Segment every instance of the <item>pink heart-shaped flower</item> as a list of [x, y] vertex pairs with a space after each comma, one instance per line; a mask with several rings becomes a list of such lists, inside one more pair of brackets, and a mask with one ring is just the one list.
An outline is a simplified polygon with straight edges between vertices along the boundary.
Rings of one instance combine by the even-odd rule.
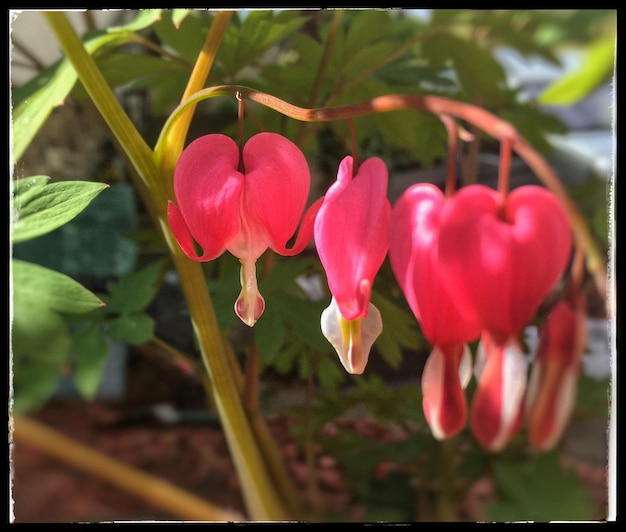
[[471, 185], [462, 189], [446, 203], [441, 212], [439, 243], [439, 261], [446, 279], [446, 286], [467, 313], [476, 313], [484, 329], [488, 330], [497, 342], [505, 342], [507, 338], [519, 334], [564, 272], [570, 256], [572, 244], [570, 225], [562, 207], [554, 195], [542, 187], [531, 185], [519, 187], [511, 192], [503, 203], [501, 193], [482, 185]]

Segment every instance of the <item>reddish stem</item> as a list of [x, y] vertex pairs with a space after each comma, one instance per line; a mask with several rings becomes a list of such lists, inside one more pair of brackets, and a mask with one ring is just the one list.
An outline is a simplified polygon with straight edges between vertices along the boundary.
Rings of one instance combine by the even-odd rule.
[[500, 209], [503, 213], [509, 190], [509, 181], [512, 152], [512, 139], [506, 136], [501, 139], [500, 150], [500, 159], [498, 179], [498, 189], [500, 196]]

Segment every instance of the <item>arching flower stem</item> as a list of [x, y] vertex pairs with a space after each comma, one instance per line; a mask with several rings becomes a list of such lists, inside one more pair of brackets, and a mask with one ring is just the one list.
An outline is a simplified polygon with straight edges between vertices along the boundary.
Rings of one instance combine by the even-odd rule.
[[549, 190], [555, 194], [565, 210], [579, 245], [585, 254], [588, 270], [593, 276], [600, 294], [606, 297], [606, 263], [584, 218], [573, 201], [559, 178], [542, 155], [525, 141], [512, 125], [478, 106], [440, 96], [408, 94], [384, 95], [365, 101], [343, 106], [307, 109], [296, 106], [269, 94], [247, 87], [235, 85], [221, 85], [207, 88], [199, 91], [179, 105], [169, 117], [156, 144], [154, 152], [158, 162], [163, 155], [163, 146], [171, 128], [186, 109], [204, 99], [221, 96], [231, 96], [239, 93], [241, 97], [263, 105], [291, 118], [306, 122], [327, 122], [363, 116], [375, 113], [411, 109], [429, 112], [438, 116], [448, 115], [469, 123], [498, 140], [508, 138], [512, 148]]

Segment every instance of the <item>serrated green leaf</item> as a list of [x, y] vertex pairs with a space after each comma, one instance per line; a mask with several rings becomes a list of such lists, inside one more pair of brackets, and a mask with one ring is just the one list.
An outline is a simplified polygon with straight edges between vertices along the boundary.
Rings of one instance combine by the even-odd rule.
[[420, 333], [414, 316], [377, 292], [373, 292], [372, 297], [372, 302], [380, 311], [383, 323], [383, 330], [374, 345], [388, 365], [393, 369], [397, 369], [402, 361], [404, 348], [414, 351], [420, 348], [428, 347]]
[[145, 314], [137, 313], [123, 314], [112, 322], [109, 329], [109, 333], [112, 339], [122, 342], [126, 342], [131, 345], [136, 345], [147, 342], [154, 337], [154, 332], [155, 322], [151, 317]]
[[450, 63], [454, 70], [460, 84], [471, 99], [491, 105], [500, 105], [504, 100], [504, 91], [506, 87], [506, 77], [504, 69], [488, 50], [471, 41], [463, 39], [451, 34], [438, 33], [427, 39], [422, 46], [422, 57], [429, 60], [430, 66], [436, 70], [444, 68]]
[[368, 71], [376, 67], [380, 67], [384, 65], [389, 57], [397, 48], [397, 42], [385, 42], [372, 44], [350, 56], [344, 64], [344, 68], [343, 72], [347, 79], [351, 79], [360, 76], [363, 71]]
[[494, 462], [494, 477], [498, 496], [497, 501], [486, 505], [486, 509], [490, 518], [499, 522], [522, 521], [576, 521], [593, 519], [593, 512], [587, 490], [580, 482], [573, 471], [564, 470], [555, 452], [525, 457], [502, 458]]
[[80, 394], [87, 400], [92, 400], [96, 395], [102, 377], [102, 373], [109, 351], [105, 336], [98, 322], [89, 325], [74, 335], [74, 340], [73, 357], [75, 364], [75, 368], [73, 374], [75, 385]]
[[320, 388], [326, 391], [335, 391], [346, 379], [346, 373], [338, 358], [332, 356], [321, 356], [316, 368], [316, 376]]
[[44, 308], [60, 312], [75, 313], [85, 313], [102, 306], [102, 301], [86, 288], [68, 276], [35, 264], [19, 260], [12, 259], [12, 276], [14, 304], [23, 305], [23, 309], [36, 308]]
[[275, 294], [275, 304], [284, 322], [296, 334], [298, 338], [311, 347], [320, 351], [327, 351], [330, 345], [322, 334], [320, 323], [321, 314], [327, 303], [319, 301], [310, 301], [302, 298], [281, 294]]
[[173, 20], [173, 11], [164, 11], [162, 19], [153, 26], [153, 29], [162, 43], [170, 47], [177, 52], [180, 57], [191, 65], [194, 64], [203, 45], [211, 24], [212, 16], [207, 12], [201, 12], [195, 11], [190, 16], [184, 17], [176, 26]]
[[357, 11], [350, 21], [345, 40], [345, 48], [348, 56], [356, 54], [366, 48], [377, 39], [388, 36], [391, 31], [391, 21], [387, 10], [375, 10], [371, 10]]
[[550, 105], [572, 105], [582, 100], [603, 83], [607, 82], [613, 74], [616, 42], [614, 35], [597, 40], [591, 45], [582, 65], [575, 71], [558, 79], [543, 90], [536, 100], [540, 103]]
[[264, 364], [271, 365], [276, 355], [285, 341], [286, 333], [285, 329], [279, 314], [273, 303], [273, 299], [268, 297], [266, 300], [266, 307], [264, 313], [254, 326], [254, 340], [260, 351], [261, 359]]
[[[15, 201], [16, 210], [14, 222], [12, 226], [12, 240], [17, 243], [22, 242], [46, 234], [70, 221], [86, 208], [92, 200], [106, 188], [108, 184], [79, 181], [71, 181], [54, 183], [40, 186], [42, 176], [36, 176], [35, 187], [26, 190], [27, 198], [19, 197], [19, 191]], [[18, 191], [26, 188], [20, 185]]]
[[284, 289], [287, 284], [291, 283], [295, 283], [296, 278], [306, 272], [316, 261], [310, 257], [304, 258], [300, 257], [297, 257], [286, 260], [278, 260], [268, 274], [259, 281], [259, 289], [262, 294], [268, 294], [277, 289]]
[[163, 276], [164, 272], [165, 260], [159, 260], [130, 275], [122, 277], [118, 280], [107, 283], [107, 289], [109, 294], [106, 300], [109, 312], [126, 313], [130, 313], [144, 310], [150, 303], [155, 296]]

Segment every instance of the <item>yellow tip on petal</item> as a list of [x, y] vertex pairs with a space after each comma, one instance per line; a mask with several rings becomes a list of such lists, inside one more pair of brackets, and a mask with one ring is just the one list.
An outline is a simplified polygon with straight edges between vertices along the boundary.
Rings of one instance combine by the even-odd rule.
[[323, 312], [321, 318], [321, 328], [324, 335], [335, 349], [342, 364], [348, 373], [359, 375], [363, 373], [367, 364], [371, 347], [382, 331], [382, 321], [379, 310], [370, 302], [366, 318], [360, 317], [353, 320], [347, 320], [341, 315], [335, 299], [332, 297], [331, 304]]

